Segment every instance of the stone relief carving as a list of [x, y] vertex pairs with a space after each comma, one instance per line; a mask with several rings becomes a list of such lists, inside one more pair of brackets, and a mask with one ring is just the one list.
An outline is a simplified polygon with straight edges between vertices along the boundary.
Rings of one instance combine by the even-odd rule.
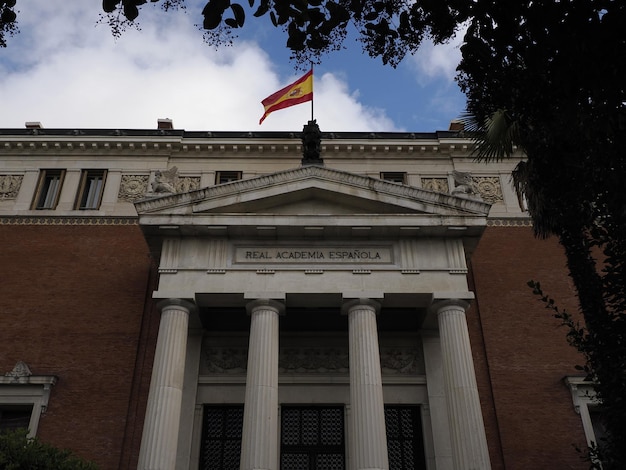
[[122, 175], [120, 187], [118, 194], [118, 200], [128, 201], [131, 202], [144, 196], [147, 191], [149, 176], [147, 175]]
[[[345, 374], [349, 372], [349, 361], [348, 348], [284, 348], [279, 351], [279, 373], [284, 374], [326, 374], [330, 373]], [[206, 348], [204, 355], [204, 373], [213, 374], [245, 374], [247, 367], [247, 348]], [[386, 375], [415, 375], [424, 373], [420, 353], [418, 349], [398, 348], [381, 348], [380, 356], [382, 373]]]
[[5, 199], [12, 199], [16, 198], [22, 183], [23, 177], [22, 175], [0, 175], [0, 200]]
[[168, 194], [172, 194], [176, 193], [176, 181], [178, 177], [178, 170], [175, 166], [167, 170], [156, 170], [155, 174], [155, 178], [151, 185], [153, 193]]
[[12, 377], [15, 382], [23, 381], [23, 379], [30, 377], [32, 374], [27, 364], [22, 361], [18, 361], [14, 367], [11, 371], [5, 374], [6, 377]]
[[447, 178], [422, 178], [422, 188], [425, 189], [437, 192], [445, 193], [449, 193], [449, 187]]
[[503, 202], [503, 195], [499, 177], [473, 177], [473, 181], [477, 189], [479, 194], [485, 202], [492, 204]]
[[461, 172], [454, 170], [453, 175], [456, 186], [452, 189], [451, 194], [457, 196], [472, 199], [478, 199], [493, 204], [499, 202], [503, 202], [503, 195], [499, 177], [477, 177], [473, 176], [468, 172]]
[[182, 193], [200, 189], [200, 177], [178, 177], [175, 187], [177, 193]]

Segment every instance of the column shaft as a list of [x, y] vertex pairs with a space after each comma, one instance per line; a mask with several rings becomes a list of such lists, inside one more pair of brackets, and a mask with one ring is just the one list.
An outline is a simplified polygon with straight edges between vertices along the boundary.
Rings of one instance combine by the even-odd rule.
[[347, 306], [349, 321], [349, 346], [351, 429], [353, 444], [350, 448], [354, 451], [353, 461], [355, 470], [380, 470], [389, 469], [387, 445], [381, 371], [376, 318], [378, 303], [365, 299], [361, 299]]
[[175, 299], [162, 304], [162, 310], [149, 393], [139, 458], [138, 470], [171, 470], [175, 469], [179, 425], [182, 401], [182, 394], [189, 318], [190, 310], [194, 308], [191, 303]]
[[443, 364], [443, 369], [453, 454], [453, 458], [455, 469], [462, 470], [486, 470], [491, 468], [484, 425], [478, 391], [466, 319], [465, 310], [468, 304], [462, 301], [445, 301], [436, 305], [440, 334]]
[[278, 363], [279, 315], [282, 303], [266, 300], [252, 301], [248, 306], [251, 316], [251, 324], [248, 357], [241, 456], [240, 470], [278, 470]]

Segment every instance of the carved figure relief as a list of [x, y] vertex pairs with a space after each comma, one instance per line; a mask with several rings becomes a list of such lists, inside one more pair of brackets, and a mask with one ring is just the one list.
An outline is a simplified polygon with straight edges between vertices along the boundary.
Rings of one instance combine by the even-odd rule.
[[177, 193], [182, 193], [200, 189], [200, 177], [178, 177], [176, 182], [175, 189]]
[[118, 200], [133, 202], [133, 201], [143, 197], [147, 191], [149, 176], [147, 175], [122, 175], [120, 187], [118, 194]]
[[447, 178], [422, 178], [422, 188], [428, 190], [444, 193], [449, 193], [449, 187]]
[[5, 199], [12, 199], [16, 198], [22, 183], [23, 177], [22, 175], [0, 175], [0, 200]]
[[[279, 354], [279, 373], [284, 374], [347, 374], [349, 370], [349, 361], [348, 348], [281, 348]], [[212, 347], [205, 349], [203, 373], [214, 374], [245, 374], [247, 367], [247, 348]], [[424, 374], [420, 352], [416, 349], [399, 348], [381, 348], [380, 355], [382, 372], [386, 375], [417, 375]]]

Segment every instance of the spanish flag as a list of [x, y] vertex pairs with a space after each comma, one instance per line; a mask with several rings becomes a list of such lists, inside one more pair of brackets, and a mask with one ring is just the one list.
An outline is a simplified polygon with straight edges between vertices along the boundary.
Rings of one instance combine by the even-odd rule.
[[311, 70], [294, 82], [269, 96], [262, 101], [264, 108], [264, 114], [260, 120], [259, 125], [272, 112], [299, 104], [313, 100], [313, 71]]

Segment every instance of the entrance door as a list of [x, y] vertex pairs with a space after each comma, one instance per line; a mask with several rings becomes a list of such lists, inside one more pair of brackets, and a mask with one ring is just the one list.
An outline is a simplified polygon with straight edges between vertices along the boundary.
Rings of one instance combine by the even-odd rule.
[[345, 470], [344, 420], [344, 410], [342, 406], [282, 406], [281, 411], [281, 470]]

